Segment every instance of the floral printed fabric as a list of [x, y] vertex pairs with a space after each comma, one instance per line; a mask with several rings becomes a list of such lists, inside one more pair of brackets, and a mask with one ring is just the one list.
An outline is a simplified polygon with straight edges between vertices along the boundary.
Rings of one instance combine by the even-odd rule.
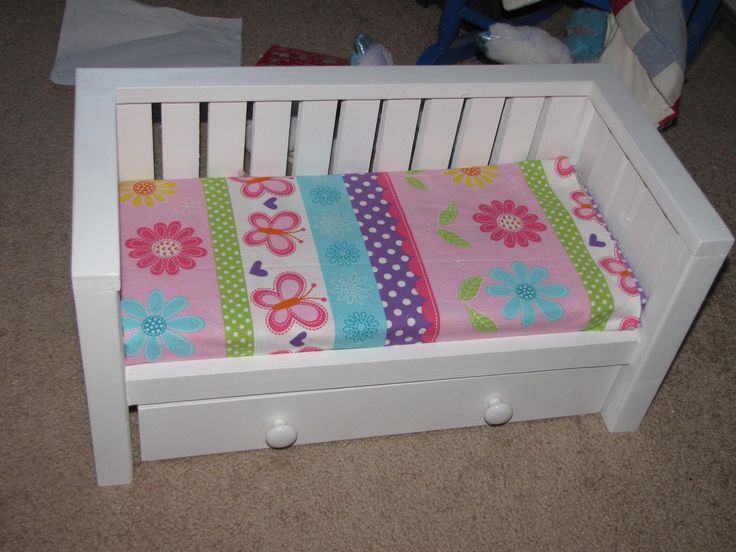
[[127, 364], [177, 360], [316, 351], [526, 334], [595, 330], [628, 330], [638, 327], [642, 300], [641, 288], [589, 193], [581, 186], [569, 161], [562, 159], [485, 167], [316, 177], [247, 177], [127, 182], [120, 185], [122, 285], [121, 319]]

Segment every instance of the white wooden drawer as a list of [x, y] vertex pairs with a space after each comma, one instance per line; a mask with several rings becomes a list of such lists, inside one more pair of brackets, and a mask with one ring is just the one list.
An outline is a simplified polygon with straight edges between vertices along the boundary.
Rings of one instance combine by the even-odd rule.
[[142, 460], [151, 460], [267, 447], [265, 436], [275, 418], [283, 418], [298, 431], [297, 444], [482, 425], [490, 397], [499, 397], [513, 408], [512, 421], [585, 414], [598, 412], [618, 371], [619, 366], [609, 366], [383, 385], [194, 401], [139, 406], [139, 423]]

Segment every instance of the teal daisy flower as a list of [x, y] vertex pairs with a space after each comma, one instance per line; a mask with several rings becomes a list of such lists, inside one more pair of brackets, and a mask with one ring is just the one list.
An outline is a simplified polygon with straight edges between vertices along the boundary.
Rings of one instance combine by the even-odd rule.
[[362, 342], [374, 337], [378, 330], [378, 322], [374, 316], [363, 311], [356, 311], [347, 317], [343, 329], [346, 338], [354, 342]]
[[504, 306], [502, 313], [506, 320], [511, 320], [520, 315], [522, 326], [527, 327], [535, 323], [537, 309], [547, 321], [558, 321], [564, 316], [564, 310], [562, 306], [550, 298], [562, 298], [569, 294], [569, 290], [566, 286], [558, 284], [541, 285], [548, 276], [548, 271], [542, 267], [535, 267], [529, 270], [523, 262], [513, 262], [512, 267], [512, 274], [501, 269], [492, 269], [489, 273], [491, 278], [500, 283], [487, 286], [486, 291], [489, 295], [496, 297], [512, 297]]
[[175, 316], [187, 308], [188, 302], [185, 297], [178, 296], [166, 301], [163, 292], [154, 289], [148, 296], [148, 307], [133, 299], [125, 299], [121, 302], [122, 316], [122, 328], [125, 333], [133, 332], [125, 342], [124, 347], [125, 356], [131, 358], [143, 351], [146, 361], [155, 362], [161, 358], [163, 347], [177, 356], [191, 356], [194, 352], [194, 345], [179, 333], [192, 333], [200, 331], [206, 325], [203, 319], [197, 316]]

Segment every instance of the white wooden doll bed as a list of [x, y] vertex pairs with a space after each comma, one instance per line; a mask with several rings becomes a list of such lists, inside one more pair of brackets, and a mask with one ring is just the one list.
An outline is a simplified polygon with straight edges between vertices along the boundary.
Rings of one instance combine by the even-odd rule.
[[[137, 405], [142, 459], [146, 460], [275, 446], [449, 428], [523, 420], [600, 412], [611, 432], [638, 428], [733, 241], [723, 222], [615, 75], [606, 66], [498, 66], [350, 68], [94, 69], [78, 71], [76, 94], [72, 274], [98, 484], [125, 484], [133, 479], [129, 407]], [[120, 257], [117, 184], [121, 180], [235, 175], [244, 168], [249, 175], [330, 174], [376, 170], [433, 169], [556, 157], [568, 155], [598, 203], [649, 296], [639, 329], [627, 332], [587, 332], [435, 343], [411, 346], [149, 364], [131, 371], [124, 366], [120, 320]], [[161, 138], [151, 117], [154, 104], [161, 104]], [[252, 134], [251, 156], [244, 156], [246, 122]], [[200, 134], [200, 108], [207, 103], [207, 131]], [[294, 146], [293, 163], [286, 165], [290, 132]], [[291, 123], [292, 106], [299, 106], [295, 125]], [[360, 133], [344, 131], [360, 121]]]

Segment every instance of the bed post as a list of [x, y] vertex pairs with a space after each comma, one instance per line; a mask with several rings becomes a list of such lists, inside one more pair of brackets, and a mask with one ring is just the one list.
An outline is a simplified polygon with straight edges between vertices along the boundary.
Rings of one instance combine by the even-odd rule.
[[119, 322], [119, 298], [116, 292], [75, 292], [75, 302], [91, 432], [98, 485], [110, 485], [130, 483], [132, 479], [132, 452], [129, 414], [125, 388], [121, 333]]
[[645, 308], [642, 319], [642, 342], [634, 362], [622, 368], [605, 401], [601, 413], [609, 431], [632, 431], [637, 429], [642, 421], [673, 361], [726, 255], [702, 257], [691, 257], [684, 245], [674, 256], [672, 263], [655, 291], [659, 294], [652, 297]]
[[80, 344], [86, 387], [89, 416], [98, 484], [105, 485], [129, 483], [132, 479], [132, 450], [129, 415], [126, 392], [119, 304], [120, 279], [116, 102], [116, 89], [92, 70], [79, 69], [77, 73], [75, 103], [74, 168], [71, 271]]

